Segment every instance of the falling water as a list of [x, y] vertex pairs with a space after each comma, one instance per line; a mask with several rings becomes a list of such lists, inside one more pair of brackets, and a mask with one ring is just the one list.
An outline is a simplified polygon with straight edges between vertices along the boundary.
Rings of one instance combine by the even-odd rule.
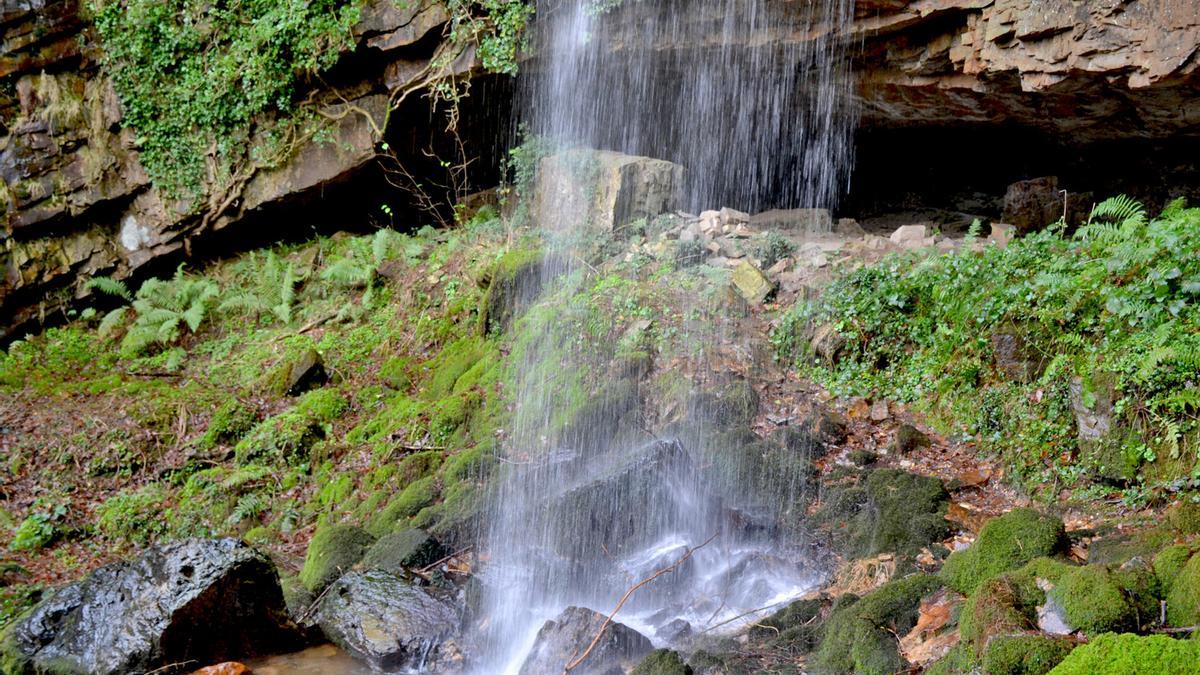
[[[612, 374], [608, 364], [589, 362], [587, 339], [571, 321], [574, 287], [584, 275], [553, 225], [575, 219], [545, 212], [538, 214], [551, 251], [527, 293], [560, 299], [550, 316], [526, 316], [516, 332], [526, 337], [513, 356], [524, 365], [510, 392], [517, 402], [502, 454], [503, 474], [489, 510], [486, 543], [484, 622], [486, 652], [480, 672], [517, 672], [541, 624], [572, 604], [608, 613], [629, 586], [707, 541], [681, 568], [638, 591], [617, 617], [662, 645], [675, 644], [682, 625], [696, 632], [717, 628], [752, 609], [773, 606], [810, 588], [816, 579], [797, 563], [798, 549], [773, 523], [800, 501], [801, 480], [785, 462], [746, 464], [740, 458], [752, 440], [731, 440], [722, 430], [722, 404], [693, 391], [682, 417], [665, 429], [653, 429], [644, 412], [648, 402], [636, 379]], [[526, 66], [519, 112], [528, 132], [566, 146], [591, 147], [672, 160], [686, 167], [685, 204], [693, 210], [730, 206], [750, 211], [784, 207], [831, 207], [846, 186], [853, 124], [846, 64], [836, 39], [848, 21], [853, 1], [775, 2], [768, 0], [625, 0], [615, 13], [599, 12], [596, 0], [542, 0], [535, 25], [536, 60]], [[701, 347], [689, 369], [703, 373], [713, 345], [738, 339], [717, 319], [692, 336]], [[583, 405], [564, 394], [581, 387], [589, 393]]]

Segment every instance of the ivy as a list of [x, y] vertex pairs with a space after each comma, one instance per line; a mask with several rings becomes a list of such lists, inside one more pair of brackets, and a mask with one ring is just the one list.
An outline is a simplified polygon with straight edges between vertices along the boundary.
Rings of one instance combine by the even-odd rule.
[[[297, 82], [302, 75], [328, 68], [351, 42], [351, 28], [359, 19], [359, 0], [90, 0], [89, 7], [103, 52], [103, 63], [123, 104], [126, 125], [136, 130], [141, 159], [154, 183], [172, 197], [191, 199], [201, 196], [211, 171], [217, 179], [247, 147], [252, 118], [264, 112], [288, 113], [293, 109]], [[215, 160], [215, 171], [209, 168], [209, 156]]]

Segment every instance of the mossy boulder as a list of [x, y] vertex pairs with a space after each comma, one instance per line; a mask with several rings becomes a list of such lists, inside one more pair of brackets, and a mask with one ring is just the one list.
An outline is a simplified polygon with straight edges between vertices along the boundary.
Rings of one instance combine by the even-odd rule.
[[1142, 636], [1131, 634], [1102, 634], [1093, 638], [1087, 643], [1076, 648], [1049, 673], [1053, 675], [1158, 675], [1169, 673], [1196, 673], [1200, 667], [1200, 640], [1182, 640], [1163, 635]]
[[698, 393], [692, 397], [688, 404], [689, 417], [693, 422], [710, 424], [720, 428], [749, 427], [758, 413], [760, 398], [757, 390], [748, 382], [742, 379], [737, 379], [718, 390]]
[[1109, 534], [1101, 536], [1090, 544], [1088, 560], [1093, 563], [1112, 564], [1122, 564], [1135, 559], [1140, 559], [1149, 562], [1157, 552], [1176, 541], [1176, 533], [1169, 527], [1163, 525], [1135, 532]]
[[329, 380], [321, 354], [311, 347], [283, 360], [268, 372], [264, 380], [265, 388], [273, 396], [297, 396], [325, 384]]
[[318, 530], [310, 542], [303, 567], [299, 577], [304, 587], [313, 593], [318, 593], [360, 561], [377, 539], [362, 528], [345, 525], [323, 527]]
[[809, 653], [819, 645], [821, 625], [817, 620], [821, 614], [825, 603], [818, 599], [802, 599], [794, 602], [770, 616], [757, 622], [750, 630], [749, 635], [752, 639], [769, 641], [774, 649], [783, 649], [791, 653]]
[[1188, 535], [1200, 534], [1200, 504], [1188, 499], [1177, 504], [1167, 512], [1167, 524], [1179, 534]]
[[1043, 675], [1049, 672], [1065, 658], [1075, 646], [1071, 640], [1039, 635], [1015, 635], [1013, 636], [999, 636], [989, 642], [982, 663], [984, 672], [990, 675]]
[[1066, 621], [1071, 627], [1088, 635], [1110, 632], [1137, 631], [1157, 618], [1157, 600], [1151, 595], [1155, 582], [1151, 573], [1146, 570], [1115, 572], [1102, 564], [1069, 568], [1059, 579], [1049, 595], [1063, 607]]
[[1180, 544], [1167, 547], [1154, 556], [1152, 567], [1161, 589], [1166, 593], [1170, 590], [1175, 580], [1191, 558], [1194, 552], [1191, 546]]
[[692, 675], [693, 671], [691, 667], [686, 664], [677, 652], [667, 649], [659, 649], [652, 652], [647, 656], [631, 671], [631, 675]]
[[1176, 575], [1167, 594], [1167, 618], [1170, 625], [1177, 627], [1185, 627], [1200, 624], [1200, 555], [1192, 555], [1188, 561]]
[[374, 536], [381, 537], [394, 531], [398, 525], [405, 524], [409, 519], [434, 502], [438, 495], [438, 485], [435, 476], [428, 476], [410, 483], [397, 495], [369, 523], [367, 528]]
[[254, 409], [236, 399], [229, 399], [214, 411], [205, 433], [201, 438], [198, 444], [202, 450], [208, 450], [221, 445], [234, 444], [253, 428], [257, 421], [257, 414]]
[[1020, 508], [990, 521], [984, 525], [976, 542], [967, 549], [950, 554], [941, 572], [942, 577], [951, 588], [966, 595], [972, 594], [984, 580], [1001, 573], [1018, 568], [1036, 558], [1050, 556], [1063, 550], [1066, 544], [1064, 525], [1060, 519], [1041, 514], [1032, 509]]
[[973, 651], [967, 644], [959, 642], [940, 658], [928, 666], [924, 671], [924, 675], [960, 675], [971, 672], [975, 668], [977, 660], [974, 655]]
[[480, 335], [505, 333], [519, 314], [538, 295], [546, 277], [543, 253], [537, 249], [516, 249], [507, 252], [499, 258], [486, 277], [487, 289], [480, 303], [478, 314], [478, 331]]
[[1018, 634], [1037, 629], [1036, 615], [1038, 605], [1044, 601], [1044, 593], [1039, 589], [1033, 576], [1009, 573], [986, 579], [964, 603], [960, 616], [960, 632], [963, 643], [971, 646], [978, 657], [982, 655], [987, 644], [994, 636]]
[[404, 530], [383, 536], [371, 546], [360, 562], [360, 566], [366, 569], [379, 569], [401, 577], [408, 569], [419, 569], [434, 563], [449, 553], [438, 541], [424, 531], [414, 528], [409, 528]]
[[892, 581], [858, 600], [851, 596], [842, 596], [823, 626], [820, 644], [814, 653], [810, 665], [814, 673], [856, 673], [862, 675], [887, 675], [903, 670], [906, 665], [898, 650], [895, 635], [906, 635], [917, 622], [920, 599], [942, 587], [942, 582], [933, 575], [915, 575]]
[[848, 558], [862, 558], [890, 551], [908, 557], [916, 556], [923, 548], [948, 536], [949, 526], [945, 518], [949, 503], [949, 495], [939, 479], [892, 469], [879, 469], [865, 472], [857, 485], [833, 489], [826, 501], [826, 505], [816, 516], [817, 522], [830, 533], [837, 548]]

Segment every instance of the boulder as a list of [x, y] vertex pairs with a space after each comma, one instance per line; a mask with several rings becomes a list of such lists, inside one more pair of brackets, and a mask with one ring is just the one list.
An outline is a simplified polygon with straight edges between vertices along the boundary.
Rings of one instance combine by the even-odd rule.
[[536, 217], [546, 229], [559, 232], [588, 231], [613, 234], [635, 220], [651, 218], [676, 211], [680, 206], [685, 170], [679, 165], [663, 160], [598, 150], [570, 150], [541, 159], [533, 198]]
[[990, 339], [995, 365], [998, 371], [1011, 381], [1022, 383], [1029, 383], [1039, 378], [1044, 371], [1048, 360], [1036, 351], [1027, 341], [1023, 333], [1014, 327], [1001, 327], [993, 332]]
[[810, 343], [813, 353], [828, 365], [835, 365], [840, 359], [848, 343], [847, 338], [841, 334], [833, 324], [823, 324], [814, 331]]
[[1063, 197], [1059, 192], [1057, 177], [1050, 176], [1016, 182], [1008, 186], [1004, 200], [1003, 221], [1012, 225], [1022, 234], [1041, 229], [1059, 220], [1063, 215]]
[[348, 653], [375, 669], [389, 672], [406, 669], [419, 670], [437, 658], [441, 646], [455, 636], [459, 623], [456, 611], [448, 602], [387, 572], [373, 570], [347, 573], [331, 586], [318, 605], [315, 618], [328, 638]]
[[312, 594], [320, 592], [356, 564], [376, 542], [375, 537], [363, 529], [347, 525], [325, 526], [318, 530], [309, 543], [303, 568], [299, 576], [301, 582]]
[[743, 259], [732, 270], [732, 281], [739, 294], [748, 302], [752, 304], [761, 304], [775, 289], [774, 284], [759, 270], [753, 265]]
[[1136, 478], [1141, 459], [1125, 451], [1125, 445], [1136, 432], [1118, 424], [1114, 407], [1119, 396], [1116, 390], [1116, 377], [1110, 374], [1097, 372], [1087, 382], [1082, 378], [1073, 378], [1069, 385], [1069, 398], [1077, 429], [1081, 458], [1090, 471], [1101, 478], [1116, 483], [1125, 483]]
[[401, 576], [409, 569], [418, 569], [433, 564], [450, 553], [434, 538], [422, 530], [414, 528], [409, 528], [402, 531], [382, 536], [366, 553], [358, 565], [365, 569], [377, 569]]
[[103, 673], [144, 672], [178, 662], [213, 663], [299, 647], [298, 632], [289, 621], [275, 568], [267, 558], [236, 539], [216, 540], [186, 540], [154, 547], [133, 560], [102, 567], [78, 582], [60, 588], [10, 628], [1, 647], [6, 672]]
[[834, 232], [839, 235], [850, 238], [858, 238], [863, 237], [866, 233], [858, 221], [852, 218], [838, 218]]
[[924, 447], [928, 447], [932, 444], [929, 437], [914, 426], [910, 424], [903, 424], [897, 429], [894, 440], [893, 447], [896, 452], [901, 455], [905, 455]]
[[603, 635], [581, 663], [570, 672], [581, 675], [608, 675], [612, 673], [627, 672], [636, 666], [654, 650], [650, 640], [626, 625], [613, 621], [605, 625], [606, 617], [587, 608], [569, 607], [554, 619], [546, 622], [538, 633], [533, 649], [519, 671], [521, 675], [538, 675], [563, 672], [566, 665], [579, 658], [603, 627]]
[[917, 249], [933, 245], [932, 238], [927, 236], [927, 228], [923, 225], [906, 225], [900, 227], [892, 233], [889, 238], [892, 244], [905, 250]]
[[268, 391], [277, 396], [297, 396], [326, 383], [329, 379], [320, 353], [313, 349], [307, 349], [294, 357], [279, 364], [268, 377]]
[[749, 223], [752, 228], [759, 230], [773, 230], [801, 234], [824, 234], [830, 232], [833, 228], [832, 216], [828, 209], [808, 208], [804, 209], [771, 210], [756, 214], [749, 218]]

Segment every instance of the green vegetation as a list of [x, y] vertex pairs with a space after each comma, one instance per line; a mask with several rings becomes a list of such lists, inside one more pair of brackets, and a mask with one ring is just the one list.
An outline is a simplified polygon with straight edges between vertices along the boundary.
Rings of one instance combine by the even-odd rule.
[[970, 595], [987, 579], [1001, 573], [1019, 568], [1035, 558], [1052, 555], [1061, 551], [1065, 543], [1063, 523], [1059, 519], [1043, 515], [1032, 509], [1022, 508], [985, 523], [976, 542], [965, 550], [951, 554], [940, 573], [948, 586], [961, 593]]
[[218, 5], [190, 0], [92, 0], [89, 5], [103, 51], [103, 63], [121, 99], [126, 124], [138, 131], [141, 159], [155, 183], [175, 195], [192, 198], [203, 196], [209, 152], [219, 161], [215, 172], [228, 180], [234, 165], [252, 151], [262, 160], [281, 149], [292, 132], [281, 129], [267, 135], [254, 150], [249, 150], [251, 120], [265, 112], [289, 114], [295, 107], [294, 97], [301, 75], [327, 69], [350, 44], [351, 27], [359, 20], [358, 2], [343, 0], [256, 0]]
[[1192, 555], [1188, 561], [1176, 575], [1167, 594], [1167, 620], [1170, 625], [1178, 627], [1185, 627], [1200, 624], [1200, 555]]
[[[839, 394], [870, 395], [915, 402], [952, 428], [973, 433], [984, 449], [999, 452], [1032, 485], [1074, 484], [1081, 473], [1116, 481], [1189, 479], [1197, 465], [1196, 448], [1189, 447], [1200, 399], [1194, 376], [1200, 364], [1200, 263], [1187, 244], [1200, 236], [1200, 211], [1174, 201], [1153, 221], [1129, 199], [1112, 199], [1097, 206], [1090, 223], [1069, 236], [1061, 225], [1015, 240], [1006, 247], [966, 245], [957, 253], [900, 255], [850, 273], [835, 281], [816, 302], [801, 303], [788, 312], [774, 338], [779, 352]], [[1089, 443], [1078, 442], [1072, 408], [1072, 387], [1078, 404], [1099, 414], [1110, 414], [1114, 431]], [[814, 358], [806, 341], [812, 327], [830, 326], [847, 341], [832, 366]]]
[[647, 656], [632, 670], [631, 675], [691, 675], [693, 671], [683, 660], [676, 651], [665, 649], [658, 649]]
[[841, 597], [822, 629], [822, 639], [812, 658], [811, 665], [815, 673], [858, 673], [864, 675], [887, 675], [903, 670], [905, 662], [898, 653], [895, 636], [907, 634], [916, 623], [918, 606], [921, 598], [941, 587], [941, 582], [935, 577], [924, 575], [915, 575], [892, 581], [860, 599], [850, 595]]
[[1069, 654], [1074, 646], [1071, 641], [1047, 636], [1031, 635], [1027, 636], [998, 636], [989, 643], [983, 661], [983, 672], [993, 675], [1043, 675], [1049, 672]]
[[910, 559], [920, 553], [921, 549], [945, 537], [949, 530], [945, 517], [950, 498], [940, 480], [892, 469], [868, 471], [858, 485], [831, 488], [824, 507], [816, 516], [817, 523], [829, 530], [847, 558], [869, 557], [884, 552], [891, 552]]
[[363, 557], [375, 542], [375, 538], [362, 529], [350, 526], [330, 526], [318, 530], [311, 540], [306, 555], [304, 565], [299, 577], [305, 588], [314, 593], [318, 593], [346, 572]]
[[1096, 637], [1072, 651], [1057, 667], [1050, 671], [1054, 675], [1092, 675], [1099, 672], [1108, 675], [1158, 675], [1162, 673], [1186, 673], [1195, 672], [1196, 664], [1200, 662], [1200, 640], [1179, 640], [1163, 635], [1141, 636], [1126, 634], [1104, 634]]

